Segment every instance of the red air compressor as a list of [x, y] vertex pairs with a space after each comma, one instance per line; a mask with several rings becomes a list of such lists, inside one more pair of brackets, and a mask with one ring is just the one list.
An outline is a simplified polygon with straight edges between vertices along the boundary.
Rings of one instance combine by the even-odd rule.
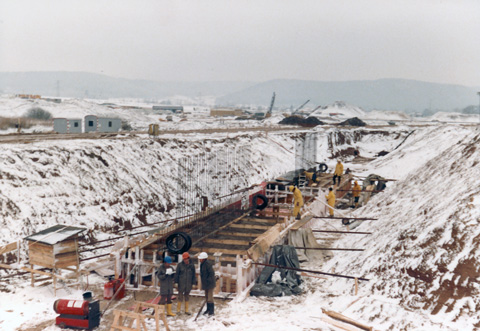
[[99, 301], [76, 300], [60, 299], [55, 301], [53, 308], [56, 313], [61, 314], [56, 317], [56, 324], [62, 328], [68, 327], [86, 329], [90, 330], [100, 325], [100, 308]]
[[124, 279], [120, 278], [116, 279], [110, 278], [108, 282], [104, 285], [104, 299], [107, 300], [111, 300], [115, 293], [118, 293], [115, 297], [115, 299], [119, 300], [125, 297], [125, 290]]

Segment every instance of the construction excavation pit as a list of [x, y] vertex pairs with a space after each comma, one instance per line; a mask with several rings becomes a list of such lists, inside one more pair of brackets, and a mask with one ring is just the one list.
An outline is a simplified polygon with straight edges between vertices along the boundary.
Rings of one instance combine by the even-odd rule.
[[[402, 212], [412, 218], [440, 214], [434, 206], [404, 211], [398, 204], [409, 200], [397, 192], [391, 196], [385, 193], [395, 186], [407, 191], [420, 190], [421, 185], [409, 186], [420, 182], [415, 175], [406, 183], [391, 177], [411, 164], [402, 148], [414, 149], [410, 143], [419, 130], [360, 128], [334, 128], [326, 134], [310, 131], [291, 130], [286, 137], [280, 133], [258, 134], [253, 141], [265, 144], [237, 143], [252, 138], [245, 134], [235, 138], [205, 139], [202, 143], [189, 136], [179, 143], [178, 154], [166, 170], [154, 163], [169, 156], [164, 149], [176, 150], [170, 142], [181, 138], [150, 137], [134, 148], [145, 152], [143, 159], [156, 161], [137, 165], [134, 172], [157, 175], [143, 180], [135, 174], [128, 182], [139, 182], [135, 190], [123, 187], [108, 199], [95, 198], [91, 204], [102, 212], [119, 211], [108, 222], [91, 224], [80, 222], [69, 225], [59, 219], [51, 220], [33, 230], [22, 228], [23, 235], [0, 246], [0, 266], [3, 270], [0, 286], [1, 294], [28, 298], [31, 291], [50, 300], [42, 311], [47, 317], [15, 329], [57, 331], [62, 328], [105, 330], [244, 330], [248, 319], [254, 320], [254, 329], [271, 330], [268, 320], [273, 317], [275, 329], [281, 330], [283, 322], [288, 329], [309, 330], [371, 330], [380, 326], [372, 316], [396, 309], [400, 302], [383, 299], [381, 308], [375, 305], [376, 295], [387, 293], [390, 285], [419, 295], [409, 303], [425, 302], [439, 315], [446, 305], [455, 310], [450, 298], [475, 293], [469, 286], [450, 293], [448, 281], [441, 282], [441, 301], [422, 299], [436, 272], [415, 264], [399, 271], [405, 282], [389, 280], [386, 275], [397, 270], [388, 257], [395, 253], [400, 260], [407, 255], [404, 243], [414, 245], [421, 237], [416, 228], [406, 224]], [[87, 154], [88, 162], [97, 162], [101, 170], [95, 180], [102, 178], [122, 178], [111, 174], [115, 162], [109, 159], [107, 147], [95, 154], [93, 150]], [[179, 288], [180, 281], [173, 277], [192, 264], [188, 299]], [[459, 279], [466, 283], [475, 275], [472, 262], [467, 262], [458, 270], [466, 270]], [[442, 240], [443, 230], [434, 227], [424, 246]], [[465, 151], [452, 151], [450, 155], [474, 155], [474, 144], [466, 144]], [[467, 212], [475, 212], [476, 197], [471, 194], [465, 202]], [[270, 148], [281, 156], [271, 161], [261, 153]], [[423, 138], [439, 139], [434, 130], [423, 129]], [[51, 163], [34, 154], [31, 159], [45, 167]], [[116, 187], [109, 179], [99, 191], [104, 192]], [[84, 163], [76, 159], [77, 171], [85, 176]], [[367, 153], [360, 141], [376, 142]], [[166, 279], [170, 279], [171, 294], [163, 294]], [[329, 160], [316, 161], [325, 150], [329, 151]], [[450, 230], [452, 237], [463, 230], [458, 224]], [[81, 197], [97, 187], [82, 182], [86, 190]], [[395, 216], [381, 223], [384, 210]], [[209, 266], [213, 278], [202, 277]], [[66, 213], [78, 207], [65, 204]], [[438, 247], [444, 249], [453, 243], [447, 241]], [[49, 192], [42, 192], [42, 199], [49, 199]], [[14, 312], [7, 307], [0, 314]], [[135, 210], [126, 209], [127, 205], [136, 205]], [[161, 184], [155, 183], [155, 178], [162, 178]], [[423, 194], [433, 200], [430, 191]], [[150, 155], [148, 149], [159, 148]], [[372, 311], [363, 310], [373, 304]], [[57, 196], [48, 203], [62, 199]], [[436, 167], [434, 161], [426, 167]], [[449, 272], [446, 264], [441, 270]]]

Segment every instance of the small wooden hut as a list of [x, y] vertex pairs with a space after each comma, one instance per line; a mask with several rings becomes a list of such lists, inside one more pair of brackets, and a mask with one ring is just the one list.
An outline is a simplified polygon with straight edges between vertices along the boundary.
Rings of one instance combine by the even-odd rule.
[[[52, 269], [54, 275], [58, 269], [65, 269], [76, 272], [78, 277], [79, 267], [78, 244], [78, 237], [80, 233], [86, 230], [85, 228], [76, 227], [64, 225], [56, 225], [49, 228], [29, 236], [23, 239], [28, 240], [29, 263], [34, 270], [34, 265]], [[32, 287], [35, 282], [34, 273], [32, 273]], [[56, 281], [55, 277], [52, 277], [55, 284]], [[73, 269], [68, 267], [75, 267]]]

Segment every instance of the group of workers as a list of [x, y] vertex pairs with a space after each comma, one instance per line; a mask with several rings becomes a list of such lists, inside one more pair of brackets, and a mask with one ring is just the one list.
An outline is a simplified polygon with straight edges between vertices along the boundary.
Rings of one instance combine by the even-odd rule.
[[[300, 215], [301, 208], [304, 204], [302, 193], [298, 187], [291, 185], [288, 190], [293, 193], [294, 199], [294, 208], [292, 214], [296, 219], [300, 218], [301, 214]], [[351, 208], [356, 208], [359, 206], [359, 202], [360, 196], [362, 189], [358, 182], [354, 181], [353, 185], [352, 192]], [[325, 197], [327, 201], [329, 214], [332, 218], [334, 216], [334, 212], [336, 197], [333, 187], [330, 187], [328, 193]], [[344, 172], [344, 167], [340, 160], [338, 160], [333, 175], [333, 186], [337, 184], [337, 188], [341, 183], [341, 178]], [[315, 172], [305, 171], [304, 174], [308, 181], [309, 186], [313, 183], [317, 181], [317, 177]]]
[[[172, 299], [174, 283], [178, 284], [177, 313], [181, 312], [182, 301], [185, 305], [184, 313], [190, 315], [189, 305], [190, 293], [193, 286], [197, 284], [195, 272], [195, 264], [191, 261], [189, 252], [182, 253], [182, 261], [178, 263], [175, 270], [172, 264], [172, 258], [169, 256], [164, 256], [163, 263], [157, 270], [157, 276], [160, 284], [160, 305], [166, 305], [166, 316], [177, 316], [172, 310]], [[201, 286], [205, 293], [207, 308], [203, 314], [214, 315], [214, 309], [213, 292], [216, 285], [216, 275], [206, 252], [203, 252], [199, 254]]]

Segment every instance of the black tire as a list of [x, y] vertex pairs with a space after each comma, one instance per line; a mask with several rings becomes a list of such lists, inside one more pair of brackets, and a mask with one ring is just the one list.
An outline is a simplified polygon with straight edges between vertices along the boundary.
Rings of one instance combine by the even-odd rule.
[[320, 163], [318, 167], [320, 172], [324, 173], [325, 172], [329, 169], [328, 168], [327, 164], [323, 163]]
[[191, 238], [187, 233], [183, 232], [176, 232], [179, 233], [183, 234], [186, 238], [187, 242], [187, 246], [185, 248], [184, 252], [188, 251], [191, 248], [192, 244], [192, 240]]
[[[257, 195], [253, 196], [252, 202], [254, 210], [255, 209], [262, 210], [266, 208], [268, 204], [268, 199], [265, 195], [261, 194], [255, 194]], [[258, 199], [262, 200], [262, 204], [259, 205], [258, 203]]]
[[166, 246], [168, 250], [171, 254], [181, 254], [189, 250], [192, 244], [192, 241], [190, 236], [185, 233], [181, 232], [177, 232], [168, 236], [166, 240]]

